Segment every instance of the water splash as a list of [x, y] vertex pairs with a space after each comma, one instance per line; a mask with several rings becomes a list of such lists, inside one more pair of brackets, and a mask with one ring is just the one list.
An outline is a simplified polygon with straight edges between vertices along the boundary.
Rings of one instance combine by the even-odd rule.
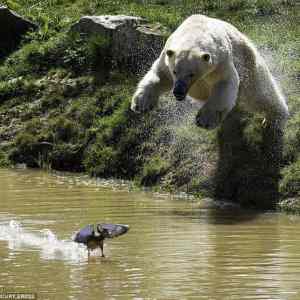
[[[196, 126], [196, 117], [201, 105], [188, 99], [179, 103], [172, 95], [164, 95], [159, 107], [154, 113], [156, 131], [150, 139], [150, 143], [155, 144], [159, 155], [176, 167], [174, 168], [175, 172], [169, 172], [162, 180], [167, 186], [170, 182], [182, 185], [182, 177], [186, 183], [191, 182], [192, 178], [209, 178], [213, 171], [214, 167], [214, 163], [209, 156], [214, 152], [210, 148], [212, 141], [212, 132]], [[177, 177], [180, 179], [173, 178], [177, 170], [180, 170], [181, 174]]]
[[64, 260], [74, 262], [83, 261], [87, 260], [87, 252], [84, 246], [76, 243], [71, 240], [59, 240], [55, 234], [51, 230], [47, 229], [43, 229], [39, 231], [33, 232], [29, 232], [24, 229], [20, 223], [14, 220], [9, 221], [0, 225], [0, 241], [7, 241], [9, 250], [12, 251], [21, 250], [25, 248], [29, 248], [36, 249], [40, 251], [40, 257], [45, 260]]

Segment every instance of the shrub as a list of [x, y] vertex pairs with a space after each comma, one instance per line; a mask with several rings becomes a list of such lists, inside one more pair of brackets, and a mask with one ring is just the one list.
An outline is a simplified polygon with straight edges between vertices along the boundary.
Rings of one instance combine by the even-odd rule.
[[10, 164], [7, 153], [3, 151], [0, 148], [0, 166], [1, 168], [5, 167], [9, 167], [10, 165]]
[[48, 155], [48, 163], [51, 167], [52, 169], [61, 170], [66, 170], [70, 171], [77, 172], [83, 171], [82, 158], [83, 152], [82, 145], [76, 145], [68, 143], [62, 143], [57, 145], [56, 146], [55, 144], [53, 149]]
[[79, 129], [78, 123], [72, 121], [67, 119], [63, 116], [61, 116], [51, 121], [49, 128], [49, 130], [52, 134], [53, 138], [53, 142], [57, 144], [57, 143], [62, 142], [67, 143], [71, 141], [76, 141], [78, 138], [80, 127]]
[[299, 157], [296, 161], [283, 169], [282, 174], [283, 177], [281, 181], [280, 188], [282, 195], [290, 197], [297, 195], [300, 195], [300, 159]]
[[167, 172], [170, 167], [167, 161], [161, 157], [157, 156], [153, 156], [155, 157], [151, 157], [151, 159], [144, 164], [140, 180], [141, 185], [150, 186], [157, 184], [163, 175]]
[[10, 152], [9, 155], [9, 160], [13, 162], [14, 163], [24, 163], [29, 167], [40, 167], [38, 161], [39, 153], [41, 153], [43, 149], [39, 147], [38, 140], [37, 136], [31, 133], [23, 132], [25, 133], [22, 133], [18, 134], [14, 142], [15, 146]]

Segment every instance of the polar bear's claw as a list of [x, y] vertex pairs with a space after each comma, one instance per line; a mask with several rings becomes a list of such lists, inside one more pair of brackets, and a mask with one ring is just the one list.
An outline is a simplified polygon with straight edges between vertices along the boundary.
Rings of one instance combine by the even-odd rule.
[[201, 111], [201, 109], [196, 117], [196, 125], [203, 128], [208, 129], [214, 129], [220, 124], [223, 119], [223, 112], [217, 111], [211, 111], [209, 112]]

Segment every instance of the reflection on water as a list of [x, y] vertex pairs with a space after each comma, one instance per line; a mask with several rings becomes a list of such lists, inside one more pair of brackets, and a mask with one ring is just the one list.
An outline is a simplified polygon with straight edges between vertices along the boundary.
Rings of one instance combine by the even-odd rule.
[[[201, 205], [190, 199], [179, 199], [142, 192], [130, 192], [127, 185], [122, 182], [94, 181], [85, 177], [52, 175], [39, 171], [17, 170], [0, 170], [0, 256], [1, 260], [0, 279], [0, 290], [36, 292], [41, 299], [300, 299], [300, 262], [299, 217], [268, 213], [264, 214], [255, 214], [234, 209], [230, 210], [215, 210]], [[72, 236], [81, 226], [98, 221], [129, 224], [131, 228], [128, 234], [116, 239], [108, 240], [105, 246], [106, 258], [101, 258], [97, 252], [89, 258], [84, 246], [72, 242]]]

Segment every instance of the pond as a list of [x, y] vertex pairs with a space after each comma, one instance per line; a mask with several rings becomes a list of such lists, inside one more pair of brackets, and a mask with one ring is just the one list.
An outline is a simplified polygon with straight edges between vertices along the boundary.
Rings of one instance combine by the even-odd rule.
[[[300, 240], [299, 235], [300, 217], [274, 213], [255, 214], [251, 212], [237, 209], [216, 209], [192, 199], [148, 192], [132, 191], [128, 183], [90, 179], [86, 176], [66, 175], [41, 171], [0, 169], [0, 257], [1, 261], [0, 276], [0, 292], [17, 292], [36, 293], [39, 299], [222, 299], [300, 299]], [[80, 227], [97, 222], [129, 224], [130, 228], [129, 232], [121, 237], [105, 241], [105, 258], [100, 257], [100, 251], [94, 251], [89, 258], [85, 247], [72, 242], [72, 237]]]

